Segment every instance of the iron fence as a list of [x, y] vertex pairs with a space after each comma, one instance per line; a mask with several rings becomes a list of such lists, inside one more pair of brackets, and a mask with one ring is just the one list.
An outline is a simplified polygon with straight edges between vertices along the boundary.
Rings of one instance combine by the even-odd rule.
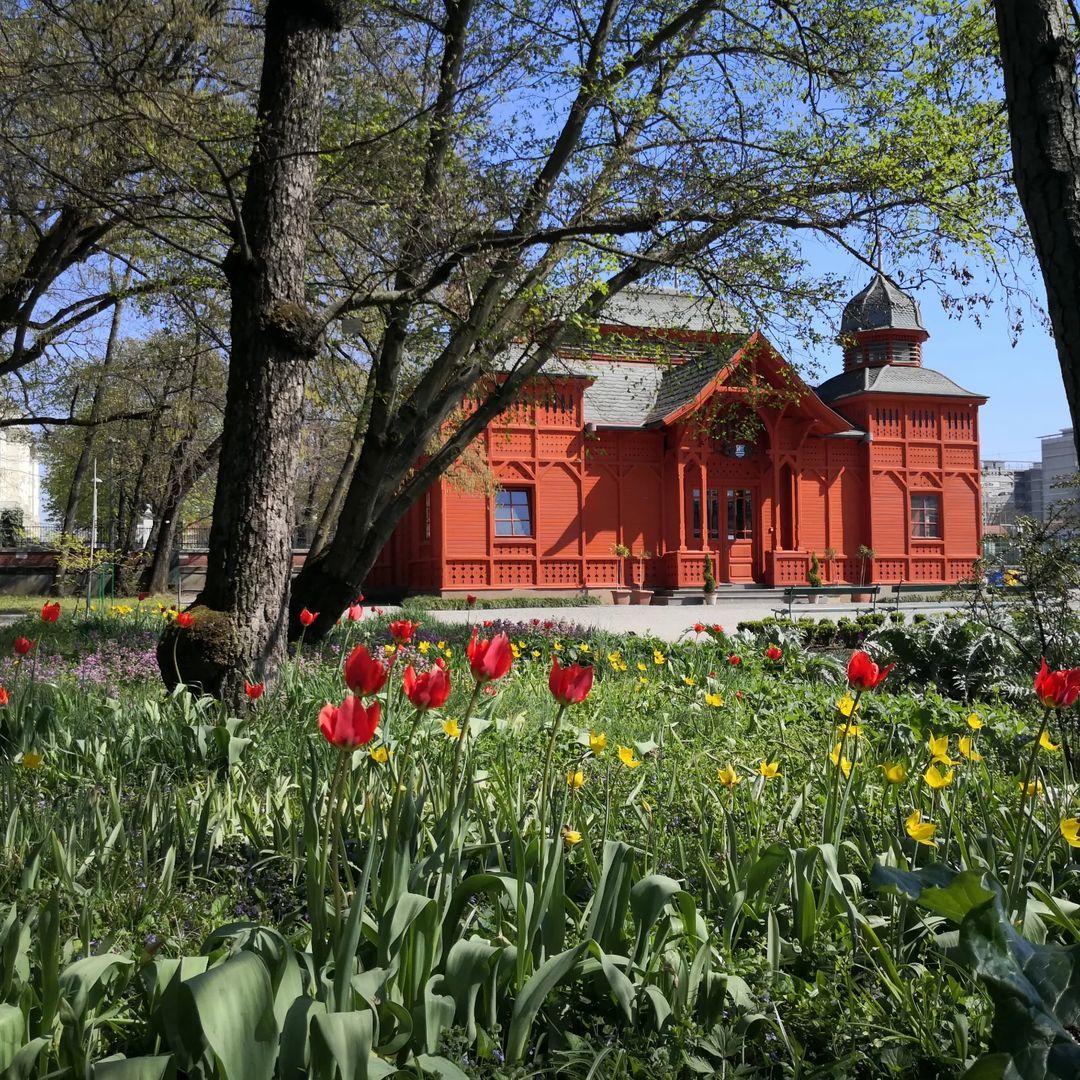
[[[0, 549], [20, 551], [46, 551], [57, 550], [61, 545], [62, 534], [59, 529], [52, 525], [30, 526], [21, 526], [5, 529], [0, 522]], [[182, 529], [177, 547], [183, 551], [205, 551], [209, 548], [210, 526], [195, 526]], [[314, 525], [299, 525], [293, 529], [293, 544], [296, 549], [304, 550], [309, 547], [314, 533]], [[91, 529], [78, 526], [67, 534], [81, 544], [89, 545], [91, 538]], [[96, 540], [96, 548], [106, 548], [109, 542], [108, 531], [99, 529]]]

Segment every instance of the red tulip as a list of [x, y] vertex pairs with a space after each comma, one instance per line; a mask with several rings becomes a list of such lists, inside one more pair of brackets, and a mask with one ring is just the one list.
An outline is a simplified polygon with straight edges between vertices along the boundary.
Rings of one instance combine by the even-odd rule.
[[137, 595], [137, 599], [140, 603], [144, 601], [151, 595], [147, 592], [139, 592]]
[[476, 604], [477, 600], [476, 596], [472, 594], [467, 594], [466, 599], [466, 603], [468, 606], [472, 606]]
[[555, 623], [551, 620], [545, 620], [542, 625], [542, 626], [545, 631], [549, 631], [554, 628]]
[[694, 624], [693, 628], [694, 634], [701, 634], [705, 632], [705, 625], [699, 622]]
[[713, 632], [718, 634], [723, 632], [723, 628], [721, 624], [713, 624], [711, 628]]
[[61, 605], [57, 602], [47, 603], [41, 607], [41, 618], [43, 622], [49, 623], [53, 623], [57, 621], [61, 612]]
[[10, 700], [8, 691], [4, 688], [0, 687], [0, 706], [6, 706]]
[[417, 675], [412, 665], [407, 666], [403, 675], [404, 692], [415, 708], [422, 712], [428, 709], [441, 707], [449, 697], [451, 686], [450, 677], [445, 670], [444, 664], [437, 661], [435, 667], [426, 672]]
[[490, 628], [494, 625], [494, 621], [490, 619], [485, 619], [482, 624], [484, 628]]
[[31, 651], [35, 642], [22, 636], [17, 636], [13, 643], [13, 647], [16, 654], [20, 656], [25, 656]]
[[313, 624], [318, 616], [318, 612], [312, 613], [306, 607], [301, 610], [299, 617], [299, 621], [305, 628]]
[[380, 715], [380, 706], [377, 701], [366, 707], [360, 699], [349, 694], [338, 707], [328, 703], [320, 711], [318, 724], [320, 731], [330, 744], [342, 750], [352, 750], [371, 741], [378, 726]]
[[738, 666], [742, 663], [742, 659], [740, 655], [736, 654], [732, 654], [728, 656], [728, 661], [731, 666]]
[[265, 686], [262, 682], [254, 684], [245, 681], [245, 693], [249, 700], [254, 701], [258, 700], [263, 694]]
[[189, 629], [195, 625], [195, 618], [188, 612], [181, 612], [176, 615], [175, 622], [180, 628]]
[[558, 702], [563, 705], [568, 705], [581, 702], [587, 697], [592, 687], [594, 675], [593, 667], [574, 663], [565, 668], [560, 667], [557, 658], [553, 656], [551, 671], [549, 677], [549, 690]]
[[1044, 656], [1041, 668], [1034, 680], [1034, 689], [1042, 704], [1049, 708], [1064, 708], [1072, 705], [1080, 694], [1080, 668], [1067, 669], [1050, 672]]
[[849, 661], [847, 672], [848, 681], [852, 688], [863, 690], [872, 690], [883, 682], [896, 664], [890, 664], [881, 669], [865, 652], [860, 650], [853, 653]]
[[782, 659], [783, 653], [781, 649], [774, 645], [770, 645], [765, 654], [768, 659], [772, 661], [778, 661]]
[[474, 628], [467, 652], [474, 678], [479, 684], [500, 679], [507, 674], [512, 664], [513, 656], [510, 644], [505, 632], [500, 633], [490, 640], [486, 639], [478, 640], [478, 631]]
[[363, 696], [373, 696], [385, 685], [388, 675], [387, 666], [372, 657], [365, 646], [361, 644], [355, 647], [346, 660], [344, 666], [345, 681], [350, 690]]
[[361, 620], [363, 613], [363, 607], [356, 603], [349, 605], [347, 612], [347, 616], [350, 621], [357, 621]]
[[415, 622], [408, 620], [399, 620], [389, 624], [389, 631], [394, 642], [400, 645], [410, 643], [420, 626], [420, 622]]

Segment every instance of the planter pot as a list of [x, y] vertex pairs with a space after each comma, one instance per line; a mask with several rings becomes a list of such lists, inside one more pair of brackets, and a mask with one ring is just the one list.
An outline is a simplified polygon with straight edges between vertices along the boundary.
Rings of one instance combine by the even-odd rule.
[[817, 594], [812, 594], [807, 598], [809, 604], [815, 604], [824, 603], [827, 598], [823, 595]]
[[707, 606], [715, 606], [717, 597], [715, 592], [707, 592], [703, 594], [703, 603]]
[[630, 599], [631, 604], [638, 605], [650, 605], [653, 595], [653, 590], [647, 589], [635, 589], [632, 593]]
[[629, 605], [632, 592], [628, 589], [618, 588], [611, 590], [613, 603], [617, 605]]
[[857, 592], [852, 592], [850, 599], [851, 603], [862, 604], [871, 602], [872, 597], [871, 593]]

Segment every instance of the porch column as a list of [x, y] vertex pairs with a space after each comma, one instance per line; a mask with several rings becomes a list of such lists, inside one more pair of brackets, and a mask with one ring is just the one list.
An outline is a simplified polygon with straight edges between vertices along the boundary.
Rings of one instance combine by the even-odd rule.
[[678, 551], [686, 550], [686, 533], [685, 510], [686, 493], [685, 482], [685, 463], [681, 459], [677, 462], [678, 520]]

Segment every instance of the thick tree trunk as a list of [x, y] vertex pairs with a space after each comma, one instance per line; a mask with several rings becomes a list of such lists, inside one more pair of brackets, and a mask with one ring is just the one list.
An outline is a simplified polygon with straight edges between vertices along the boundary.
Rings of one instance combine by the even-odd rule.
[[1063, 0], [994, 0], [1011, 134], [1014, 179], [1039, 261], [1077, 448], [1080, 453], [1080, 104], [1077, 99], [1077, 44], [1080, 32]]
[[176, 539], [177, 519], [179, 512], [179, 500], [175, 499], [160, 507], [156, 527], [151, 561], [144, 574], [143, 585], [144, 591], [154, 594], [164, 593], [169, 589], [168, 575]]
[[284, 655], [292, 548], [293, 498], [305, 370], [318, 345], [322, 329], [307, 310], [305, 299], [306, 262], [322, 112], [331, 49], [342, 26], [343, 1], [270, 0], [266, 7], [264, 51], [259, 100], [259, 135], [251, 157], [236, 243], [225, 265], [231, 293], [231, 352], [221, 451], [205, 586], [195, 604], [195, 627], [163, 636], [158, 662], [167, 683], [176, 678], [172, 662], [173, 634], [177, 634], [178, 662], [182, 679], [232, 701], [242, 695], [244, 679], [272, 680]]

